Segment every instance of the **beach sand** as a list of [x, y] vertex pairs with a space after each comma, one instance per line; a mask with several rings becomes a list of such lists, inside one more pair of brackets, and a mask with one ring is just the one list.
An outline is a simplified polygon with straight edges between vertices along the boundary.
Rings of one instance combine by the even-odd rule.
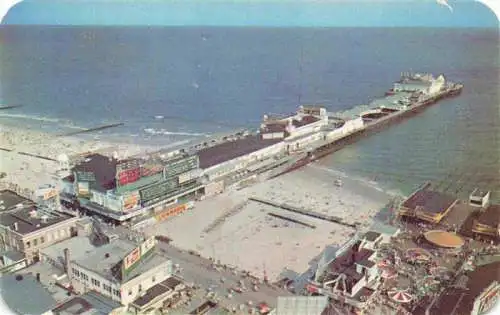
[[[206, 257], [212, 257], [222, 263], [239, 267], [250, 272], [259, 277], [263, 277], [264, 268], [269, 279], [276, 280], [285, 268], [300, 273], [304, 272], [316, 261], [323, 250], [330, 245], [341, 245], [353, 235], [354, 229], [338, 224], [317, 219], [247, 200], [250, 195], [300, 207], [317, 212], [341, 217], [350, 222], [358, 221], [368, 227], [377, 211], [386, 205], [392, 196], [371, 184], [342, 177], [341, 173], [328, 172], [315, 164], [279, 177], [238, 191], [230, 191], [197, 203], [192, 210], [146, 229], [146, 234], [162, 234], [171, 237], [175, 245], [187, 250], [194, 250]], [[301, 221], [316, 227], [314, 229], [268, 215], [269, 212]], [[216, 220], [234, 211], [219, 225], [207, 232], [207, 228]], [[334, 181], [339, 178], [343, 178], [344, 185], [339, 187], [334, 186]]]
[[115, 144], [102, 141], [86, 140], [76, 137], [56, 137], [55, 135], [27, 129], [22, 129], [4, 125], [0, 125], [0, 148], [13, 151], [9, 152], [0, 149], [0, 172], [5, 172], [7, 176], [0, 180], [0, 183], [14, 183], [23, 189], [36, 190], [40, 185], [49, 184], [57, 185], [57, 180], [56, 173], [59, 168], [58, 162], [52, 161], [30, 156], [18, 154], [18, 152], [24, 152], [43, 156], [57, 160], [59, 154], [65, 154], [69, 156], [85, 152], [100, 150], [105, 153], [111, 154], [116, 151], [119, 156], [132, 155], [140, 153], [152, 148], [137, 145], [119, 144]]

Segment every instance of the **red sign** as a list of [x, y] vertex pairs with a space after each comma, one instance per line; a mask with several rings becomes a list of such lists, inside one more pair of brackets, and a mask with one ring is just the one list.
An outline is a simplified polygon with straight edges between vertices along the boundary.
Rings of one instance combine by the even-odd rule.
[[123, 264], [124, 262], [124, 269], [127, 270], [139, 260], [141, 256], [140, 249], [141, 248], [137, 247], [128, 255], [125, 258]]
[[318, 293], [318, 291], [317, 287], [310, 284], [308, 284], [307, 283], [306, 288], [309, 293]]
[[121, 171], [118, 175], [118, 181], [121, 186], [137, 181], [141, 176], [140, 172], [140, 168], [134, 168], [136, 169], [132, 169]]

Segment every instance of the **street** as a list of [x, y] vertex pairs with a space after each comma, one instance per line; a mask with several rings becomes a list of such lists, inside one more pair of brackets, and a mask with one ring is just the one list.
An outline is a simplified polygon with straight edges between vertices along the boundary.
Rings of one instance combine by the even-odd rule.
[[[257, 284], [255, 292], [253, 283], [258, 279], [246, 276], [242, 271], [233, 270], [222, 266], [215, 268], [213, 262], [208, 259], [183, 251], [164, 242], [158, 242], [157, 247], [167, 256], [172, 259], [173, 264], [178, 264], [181, 271], [175, 275], [185, 280], [186, 284], [193, 284], [201, 289], [208, 298], [218, 300], [221, 305], [228, 308], [237, 307], [242, 304], [250, 304], [257, 305], [264, 301], [269, 307], [274, 308], [277, 304], [277, 298], [280, 296], [291, 296], [292, 294], [288, 291], [265, 284]], [[193, 304], [193, 309], [197, 306]]]

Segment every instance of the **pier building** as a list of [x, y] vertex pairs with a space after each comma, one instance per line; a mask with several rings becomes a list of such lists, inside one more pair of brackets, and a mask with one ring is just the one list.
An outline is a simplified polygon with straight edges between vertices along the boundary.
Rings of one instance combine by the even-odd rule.
[[402, 203], [397, 211], [399, 216], [414, 218], [432, 223], [439, 223], [449, 212], [458, 201], [458, 199], [440, 192], [431, 190], [430, 188], [431, 184], [427, 182], [424, 186], [417, 190], [405, 200]]

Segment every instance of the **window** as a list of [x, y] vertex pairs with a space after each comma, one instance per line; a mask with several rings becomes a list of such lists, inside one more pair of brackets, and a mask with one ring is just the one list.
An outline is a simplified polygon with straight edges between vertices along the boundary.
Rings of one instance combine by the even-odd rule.
[[139, 292], [142, 291], [142, 286], [143, 285], [139, 284], [138, 289]]
[[27, 241], [26, 244], [26, 248], [30, 248], [31, 243], [29, 242], [31, 241]]
[[152, 282], [155, 282], [156, 280], [154, 275], [152, 278]]
[[33, 240], [33, 245], [36, 246], [37, 246], [38, 242], [38, 240], [36, 239]]
[[111, 290], [111, 286], [104, 284], [103, 285], [104, 290], [105, 290], [111, 293], [112, 289]]
[[45, 240], [43, 236], [40, 238], [41, 243], [42, 245], [45, 241]]
[[97, 280], [92, 278], [91, 281], [94, 286], [100, 287], [100, 282]]
[[113, 289], [113, 294], [118, 297], [120, 297], [120, 291], [115, 289]]
[[128, 293], [129, 296], [132, 295], [132, 290], [129, 290]]

